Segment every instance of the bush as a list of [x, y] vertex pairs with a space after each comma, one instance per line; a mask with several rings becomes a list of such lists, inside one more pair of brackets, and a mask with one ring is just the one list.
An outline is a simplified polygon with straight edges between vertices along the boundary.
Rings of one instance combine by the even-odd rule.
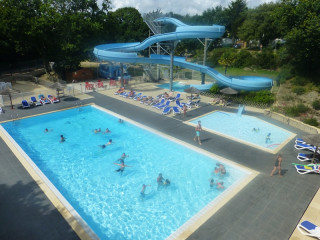
[[209, 91], [211, 91], [209, 92], [215, 94], [219, 93], [220, 89], [218, 85], [219, 84], [216, 84], [212, 85], [212, 86]]
[[280, 72], [276, 78], [277, 83], [280, 84], [284, 83], [287, 80], [292, 78], [293, 76], [294, 78], [294, 74], [292, 68], [293, 67], [286, 65], [288, 66], [283, 67]]
[[254, 59], [249, 51], [245, 50], [242, 50], [238, 52], [235, 57], [235, 62], [234, 60], [233, 66], [239, 68], [249, 67], [253, 65], [254, 61]]
[[309, 82], [308, 79], [296, 76], [296, 77], [292, 79], [291, 83], [294, 85], [299, 86], [304, 86]]
[[298, 104], [298, 105], [290, 107], [285, 107], [284, 110], [285, 114], [291, 117], [298, 117], [300, 114], [305, 113], [310, 109], [306, 106], [302, 104]]
[[273, 50], [268, 49], [264, 49], [261, 53], [257, 54], [257, 60], [256, 62], [258, 67], [260, 67], [264, 69], [275, 69], [276, 67], [276, 59], [272, 51]]
[[320, 101], [318, 100], [316, 100], [312, 102], [312, 107], [316, 110], [320, 110]]
[[268, 105], [273, 103], [275, 99], [273, 94], [268, 90], [260, 90], [262, 91], [254, 92], [249, 92], [246, 96], [245, 94], [244, 98], [246, 101], [250, 101], [258, 103], [268, 104]]
[[217, 48], [215, 49], [209, 54], [211, 55], [208, 59], [208, 63], [209, 61], [210, 65], [214, 66], [218, 66], [219, 64], [218, 62], [221, 57], [223, 54], [223, 53], [227, 51], [229, 49], [221, 48]]
[[297, 95], [301, 95], [305, 93], [306, 91], [307, 90], [303, 87], [293, 87], [292, 90], [292, 92], [296, 93]]
[[306, 118], [308, 119], [304, 119], [303, 122], [309, 125], [314, 126], [318, 126], [319, 125], [318, 121], [314, 118]]

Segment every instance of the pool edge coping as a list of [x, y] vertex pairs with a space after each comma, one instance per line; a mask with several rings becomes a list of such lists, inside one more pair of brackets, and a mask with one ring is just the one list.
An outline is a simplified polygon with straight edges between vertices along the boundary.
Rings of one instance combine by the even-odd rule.
[[[220, 161], [241, 169], [249, 174], [240, 180], [241, 182], [235, 185], [234, 184], [224, 191], [225, 194], [220, 195], [210, 202], [172, 233], [165, 239], [186, 239], [211, 217], [232, 198], [236, 195], [259, 174], [259, 172], [220, 156], [178, 139], [147, 126], [104, 108], [94, 103], [86, 104], [62, 109], [15, 119], [0, 122], [0, 124], [17, 120], [39, 116], [46, 114], [63, 111], [86, 106], [92, 106], [98, 109], [120, 118], [148, 131], [156, 134], [169, 140], [177, 143], [216, 160]], [[45, 194], [51, 202], [79, 237], [81, 239], [100, 239], [90, 227], [80, 215], [55, 187], [23, 150], [7, 132], [1, 125], [0, 127], [0, 136], [4, 141], [23, 166]]]
[[[9, 148], [19, 161], [24, 168], [39, 187], [58, 211], [73, 230], [78, 236], [81, 240], [98, 240], [99, 238], [96, 234], [85, 221], [80, 215], [55, 187], [51, 182], [32, 160], [16, 142], [4, 128], [0, 125], [0, 136]], [[84, 104], [86, 105], [77, 106], [48, 112], [15, 119], [0, 122], [0, 124], [28, 118], [39, 116], [46, 114], [68, 110], [85, 106], [91, 105], [93, 104]]]
[[[263, 151], [274, 154], [276, 154], [286, 145], [293, 139], [297, 136], [297, 134], [273, 124], [266, 121], [257, 117], [248, 115], [248, 116], [259, 119], [259, 120], [271, 125], [277, 128], [279, 128], [291, 134], [290, 135], [290, 136], [277, 147], [274, 149], [269, 149], [265, 147], [257, 145], [241, 139], [224, 134], [208, 128], [202, 126], [203, 129], [209, 132], [220, 136], [229, 139], [233, 141], [238, 142]], [[191, 126], [196, 126], [196, 124], [190, 122], [192, 121], [199, 118], [209, 115], [215, 112], [226, 112], [224, 111], [218, 110], [214, 110], [212, 111], [204, 114], [197, 117], [195, 117], [186, 121], [183, 121], [183, 123], [188, 125]]]

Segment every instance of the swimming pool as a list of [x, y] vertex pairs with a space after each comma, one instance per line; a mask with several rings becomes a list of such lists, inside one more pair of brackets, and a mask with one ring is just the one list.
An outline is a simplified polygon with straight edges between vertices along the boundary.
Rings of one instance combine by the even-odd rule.
[[[189, 122], [196, 126], [198, 121], [201, 121], [202, 126], [208, 130], [220, 135], [251, 145], [265, 151], [275, 153], [280, 150], [283, 146], [297, 135], [286, 130], [261, 120], [255, 117], [250, 116], [243, 114], [238, 114], [220, 111], [215, 111], [215, 112], [193, 119]], [[268, 134], [270, 134], [269, 140], [267, 138]]]
[[[221, 160], [187, 147], [134, 125], [125, 119], [124, 123], [118, 123], [118, 116], [111, 115], [92, 106], [88, 106], [39, 116], [1, 124], [5, 129], [80, 215], [97, 235], [102, 239], [165, 239], [187, 221], [222, 194], [234, 188], [237, 182], [243, 181], [251, 172], [228, 163], [224, 163], [228, 172], [226, 176], [214, 175], [215, 180], [224, 182], [225, 190], [210, 189], [208, 180], [217, 162]], [[115, 164], [123, 152], [130, 155], [124, 160], [128, 166], [122, 174], [115, 171], [120, 167]], [[157, 189], [157, 177], [160, 172], [167, 178], [171, 179], [171, 186]], [[95, 128], [110, 129], [111, 134], [93, 133]], [[143, 199], [140, 194], [142, 184], [147, 184], [146, 194]], [[109, 139], [114, 140], [112, 144], [103, 149], [98, 146], [107, 143]], [[64, 135], [66, 142], [59, 143], [60, 135]], [[46, 127], [49, 131], [45, 132]]]
[[[180, 82], [173, 82], [173, 86], [172, 87], [173, 91], [185, 92], [183, 91], [191, 86]], [[156, 86], [164, 89], [170, 89], [170, 83], [167, 83], [158, 85]]]

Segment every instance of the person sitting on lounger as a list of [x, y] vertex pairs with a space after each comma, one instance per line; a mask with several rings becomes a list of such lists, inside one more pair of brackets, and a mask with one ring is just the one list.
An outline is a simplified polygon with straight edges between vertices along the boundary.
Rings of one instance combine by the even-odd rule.
[[129, 98], [134, 96], [134, 91], [131, 89], [128, 95]]

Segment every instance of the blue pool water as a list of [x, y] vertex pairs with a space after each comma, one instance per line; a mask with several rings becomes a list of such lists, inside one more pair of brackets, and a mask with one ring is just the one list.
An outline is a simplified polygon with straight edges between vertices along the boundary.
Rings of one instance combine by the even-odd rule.
[[[172, 87], [174, 91], [185, 92], [183, 91], [191, 86], [189, 85], [188, 85], [178, 82], [173, 82], [173, 86]], [[170, 89], [170, 84], [168, 83], [164, 83], [166, 84], [156, 85], [159, 87], [165, 89]]]
[[[209, 180], [212, 171], [216, 165], [217, 160], [185, 147], [168, 139], [148, 131], [128, 122], [119, 123], [118, 118], [91, 106], [83, 107], [39, 116], [1, 124], [80, 215], [101, 239], [164, 239], [174, 232], [183, 224], [224, 191], [209, 188]], [[225, 164], [227, 171], [227, 176], [213, 175], [215, 181], [223, 181], [226, 189], [245, 178], [249, 173], [237, 167]], [[129, 155], [125, 160], [125, 164], [129, 165], [121, 175], [115, 171], [119, 166], [115, 165], [123, 152]], [[171, 186], [157, 189], [157, 177], [159, 173], [171, 180]], [[110, 129], [112, 133], [106, 134], [100, 133], [94, 134], [94, 128]], [[140, 195], [142, 184], [147, 184], [146, 195], [143, 199]], [[107, 143], [110, 139], [114, 141], [104, 149], [98, 146]], [[67, 139], [64, 143], [59, 142], [61, 133]], [[44, 132], [45, 128], [49, 128], [49, 132]]]
[[[257, 146], [272, 150], [277, 148], [284, 142], [290, 138], [294, 138], [294, 134], [281, 128], [261, 120], [255, 117], [245, 115], [245, 114], [221, 112], [222, 111], [218, 111], [192, 120], [191, 123], [195, 124], [199, 121], [201, 121], [202, 126], [206, 128], [227, 136], [244, 141]], [[270, 140], [266, 141], [267, 135], [271, 132]]]

